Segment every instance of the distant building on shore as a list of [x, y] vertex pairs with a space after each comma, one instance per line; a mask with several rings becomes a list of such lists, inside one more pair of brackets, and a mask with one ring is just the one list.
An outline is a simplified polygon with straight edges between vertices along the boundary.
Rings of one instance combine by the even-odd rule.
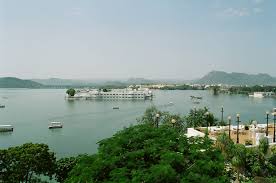
[[253, 92], [255, 93], [248, 95], [251, 97], [259, 98], [270, 97], [276, 94], [273, 93], [275, 92]]

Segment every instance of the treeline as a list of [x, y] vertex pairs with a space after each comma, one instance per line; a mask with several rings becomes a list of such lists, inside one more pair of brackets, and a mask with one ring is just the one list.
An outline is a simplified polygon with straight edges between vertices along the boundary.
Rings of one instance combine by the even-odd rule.
[[276, 86], [262, 86], [256, 85], [254, 86], [233, 86], [229, 88], [229, 92], [232, 94], [248, 94], [256, 92], [272, 92], [276, 93]]
[[204, 87], [198, 86], [193, 86], [184, 84], [182, 85], [169, 86], [165, 86], [161, 88], [159, 89], [161, 90], [204, 90]]
[[215, 142], [206, 136], [202, 138], [187, 138], [184, 134], [185, 129], [189, 127], [209, 125], [215, 125], [219, 123], [211, 113], [206, 114], [207, 108], [202, 109], [192, 110], [186, 117], [161, 111], [154, 107], [151, 107], [146, 110], [143, 116], [138, 119], [138, 124], [123, 129], [112, 136], [99, 142], [98, 152], [92, 155], [81, 155], [77, 157], [62, 158], [57, 160], [53, 152], [49, 151], [48, 145], [42, 144], [25, 144], [21, 146], [0, 150], [0, 181], [9, 183], [14, 182], [44, 182], [40, 179], [41, 175], [47, 176], [51, 179], [55, 179], [59, 182], [72, 183], [84, 182], [88, 183], [101, 182], [127, 182], [162, 183], [166, 182], [178, 183], [193, 182], [226, 183], [235, 181], [240, 181], [249, 183], [256, 182], [263, 182], [272, 183], [276, 181], [276, 148], [269, 149], [269, 147], [267, 139], [262, 139], [259, 146], [254, 148], [246, 148], [241, 144], [235, 144], [225, 133], [219, 136]]

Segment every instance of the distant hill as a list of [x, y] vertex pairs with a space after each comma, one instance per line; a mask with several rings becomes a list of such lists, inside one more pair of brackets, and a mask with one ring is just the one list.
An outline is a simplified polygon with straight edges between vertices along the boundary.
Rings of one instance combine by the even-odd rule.
[[267, 74], [255, 74], [257, 75], [252, 74], [238, 73], [234, 72], [232, 73], [228, 73], [220, 71], [212, 71], [200, 79], [194, 81], [194, 83], [201, 84], [220, 84], [239, 85], [276, 85], [276, 78], [271, 76]]
[[94, 80], [86, 80], [66, 79], [54, 78], [51, 78], [47, 79], [30, 79], [33, 81], [42, 84], [46, 86], [92, 86], [97, 87], [109, 85], [110, 86], [122, 86], [134, 84], [149, 84], [156, 83], [156, 81], [146, 79], [142, 78], [131, 78], [127, 80], [114, 80], [110, 79]]
[[66, 79], [54, 78], [50, 78], [48, 79], [30, 79], [33, 81], [44, 85], [51, 86], [83, 86], [92, 85], [92, 83], [90, 83], [87, 81], [80, 80]]
[[131, 84], [150, 84], [157, 83], [157, 81], [147, 79], [143, 78], [130, 78], [124, 83]]
[[0, 78], [0, 88], [39, 88], [43, 87], [43, 85], [39, 83], [29, 80], [23, 80], [18, 78], [12, 77], [2, 77], [4, 78]]

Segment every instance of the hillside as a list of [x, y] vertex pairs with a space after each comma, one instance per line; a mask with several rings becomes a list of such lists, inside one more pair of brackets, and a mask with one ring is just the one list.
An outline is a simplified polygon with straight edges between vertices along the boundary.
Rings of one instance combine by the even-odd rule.
[[194, 81], [194, 83], [201, 84], [220, 84], [239, 85], [276, 85], [276, 78], [273, 77], [267, 74], [255, 74], [257, 75], [252, 74], [238, 73], [234, 72], [232, 73], [228, 73], [220, 71], [212, 71], [200, 79]]
[[111, 86], [125, 86], [133, 84], [141, 84], [156, 83], [156, 81], [146, 79], [142, 78], [132, 78], [125, 80], [121, 79], [123, 80], [103, 79], [97, 79], [83, 80], [71, 79], [51, 78], [47, 79], [30, 79], [33, 81], [41, 84], [47, 86], [91, 86], [95, 87], [106, 86], [106, 85]]
[[130, 78], [124, 83], [131, 84], [153, 84], [158, 82], [156, 81], [143, 78]]
[[4, 78], [0, 78], [0, 88], [39, 88], [43, 87], [43, 85], [39, 83], [29, 80], [24, 80], [13, 77], [2, 77]]
[[79, 80], [67, 79], [54, 78], [51, 78], [47, 79], [30, 79], [33, 81], [44, 85], [53, 86], [85, 86], [90, 84], [86, 81]]

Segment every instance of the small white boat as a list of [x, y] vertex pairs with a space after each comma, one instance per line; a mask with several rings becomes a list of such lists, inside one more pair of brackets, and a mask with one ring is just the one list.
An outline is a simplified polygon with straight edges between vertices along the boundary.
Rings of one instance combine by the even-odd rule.
[[8, 132], [13, 131], [13, 128], [15, 128], [11, 125], [0, 125], [0, 132]]
[[170, 105], [174, 105], [174, 103], [172, 102], [167, 103]]
[[113, 109], [119, 109], [119, 107], [118, 106], [114, 106]]
[[50, 129], [58, 128], [62, 128], [63, 126], [61, 122], [51, 122], [49, 126], [47, 127]]

